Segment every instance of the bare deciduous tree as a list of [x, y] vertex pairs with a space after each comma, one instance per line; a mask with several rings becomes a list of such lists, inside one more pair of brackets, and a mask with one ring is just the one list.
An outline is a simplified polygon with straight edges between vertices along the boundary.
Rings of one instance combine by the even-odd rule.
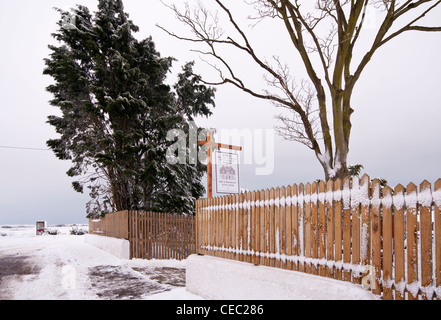
[[[247, 29], [241, 26], [225, 1], [213, 0], [219, 8], [218, 12], [212, 12], [199, 1], [192, 8], [187, 2], [183, 10], [174, 5], [167, 5], [176, 15], [177, 19], [190, 28], [193, 36], [186, 37], [159, 26], [170, 35], [180, 39], [205, 45], [207, 51], [195, 50], [201, 54], [211, 56], [217, 63], [209, 63], [218, 72], [219, 81], [204, 81], [212, 85], [231, 84], [252, 96], [270, 101], [276, 106], [288, 109], [291, 113], [278, 116], [282, 125], [276, 128], [283, 138], [300, 142], [312, 149], [323, 168], [326, 180], [348, 175], [347, 160], [351, 130], [351, 116], [354, 111], [351, 107], [351, 100], [354, 88], [367, 65], [379, 48], [391, 40], [408, 31], [419, 31], [428, 32], [441, 31], [441, 26], [425, 26], [420, 22], [426, 15], [441, 4], [441, 0], [396, 1], [392, 0], [318, 0], [314, 1], [288, 0], [251, 0], [245, 1], [256, 11], [256, 23], [271, 17], [275, 23], [281, 22], [289, 36], [291, 43], [300, 57], [307, 75], [307, 81], [295, 82], [293, 72], [275, 55], [271, 62], [259, 56], [250, 40]], [[221, 50], [221, 46], [229, 46], [246, 55], [264, 74], [266, 89], [260, 90], [252, 88], [238, 74], [238, 70]], [[369, 48], [362, 52], [362, 58], [355, 62], [353, 56], [366, 22], [368, 9], [377, 13], [382, 19], [378, 21], [373, 40]], [[229, 20], [222, 26], [232, 27], [232, 33], [227, 35], [221, 26], [219, 11]]]

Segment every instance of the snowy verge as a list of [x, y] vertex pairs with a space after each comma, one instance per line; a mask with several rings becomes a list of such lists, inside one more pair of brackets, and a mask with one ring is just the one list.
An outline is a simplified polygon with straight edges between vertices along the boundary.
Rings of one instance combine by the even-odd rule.
[[252, 264], [228, 260], [207, 256], [192, 255], [186, 261], [186, 290], [207, 299], [220, 300], [336, 300], [366, 300], [377, 299], [374, 295], [355, 284], [298, 272], [260, 266], [256, 266]]
[[161, 268], [165, 267], [168, 268], [172, 268], [185, 269], [186, 267], [186, 260], [182, 260], [168, 259], [169, 260], [152, 259], [148, 260], [144, 259], [140, 259], [134, 258], [136, 259], [131, 259], [128, 263], [132, 268], [135, 267], [141, 268], [146, 267], [154, 267]]
[[130, 244], [128, 240], [109, 237], [95, 235], [91, 234], [86, 234], [86, 242], [115, 256], [120, 259], [129, 260], [130, 258]]

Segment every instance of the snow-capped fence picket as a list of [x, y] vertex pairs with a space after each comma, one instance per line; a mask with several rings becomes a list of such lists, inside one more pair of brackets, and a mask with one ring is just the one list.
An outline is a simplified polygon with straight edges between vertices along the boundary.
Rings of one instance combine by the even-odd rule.
[[304, 272], [360, 284], [386, 299], [441, 299], [441, 179], [435, 183], [433, 193], [430, 182], [424, 181], [419, 188], [411, 182], [406, 188], [399, 184], [395, 189], [381, 185], [379, 180], [372, 180], [365, 174], [361, 179], [357, 178], [295, 185], [275, 189], [258, 191], [209, 199], [198, 200], [196, 206], [196, 247], [198, 253], [268, 266]]
[[130, 258], [151, 259], [174, 259], [181, 260], [185, 259], [190, 255], [196, 253], [195, 238], [195, 221], [194, 216], [136, 211], [120, 211], [122, 212], [110, 213], [102, 218], [94, 220], [89, 220], [89, 233], [104, 236], [124, 239], [129, 240], [130, 246]]

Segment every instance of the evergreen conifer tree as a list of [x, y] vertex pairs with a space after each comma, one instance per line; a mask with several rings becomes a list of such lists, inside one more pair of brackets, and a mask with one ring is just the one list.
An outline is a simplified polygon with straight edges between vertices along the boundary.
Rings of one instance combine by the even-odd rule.
[[[204, 86], [192, 72], [193, 63], [187, 63], [178, 77], [178, 82], [172, 88], [164, 82], [174, 60], [170, 57], [162, 58], [150, 37], [139, 42], [133, 35], [138, 29], [124, 11], [123, 2], [119, 0], [100, 0], [97, 12], [93, 16], [87, 7], [78, 6], [71, 12], [59, 10], [61, 17], [58, 23], [59, 29], [53, 36], [61, 46], [50, 45], [51, 55], [45, 61], [46, 67], [42, 73], [53, 77], [55, 83], [46, 88], [55, 97], [49, 102], [61, 111], [61, 115], [48, 117], [48, 123], [54, 126], [60, 137], [46, 142], [59, 159], [73, 161], [67, 175], [80, 178], [72, 184], [76, 191], [83, 192], [85, 186], [90, 190], [91, 200], [87, 205], [89, 215], [103, 214], [112, 211], [139, 209], [178, 213], [194, 213], [194, 200], [202, 196], [204, 191], [201, 181], [204, 169], [201, 164], [172, 164], [167, 161], [166, 152], [171, 143], [166, 138], [168, 130], [178, 128], [188, 130], [189, 122], [197, 115], [211, 115], [209, 106], [214, 106], [214, 89]], [[75, 21], [69, 24], [66, 28], [66, 21]]]

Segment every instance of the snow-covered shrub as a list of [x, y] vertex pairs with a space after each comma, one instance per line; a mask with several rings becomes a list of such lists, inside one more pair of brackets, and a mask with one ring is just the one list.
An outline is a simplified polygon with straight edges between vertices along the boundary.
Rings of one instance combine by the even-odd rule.
[[58, 230], [56, 229], [46, 229], [46, 232], [50, 235], [58, 235]]
[[86, 230], [78, 228], [79, 227], [74, 227], [70, 230], [70, 234], [73, 235], [83, 235], [89, 232], [86, 231]]

